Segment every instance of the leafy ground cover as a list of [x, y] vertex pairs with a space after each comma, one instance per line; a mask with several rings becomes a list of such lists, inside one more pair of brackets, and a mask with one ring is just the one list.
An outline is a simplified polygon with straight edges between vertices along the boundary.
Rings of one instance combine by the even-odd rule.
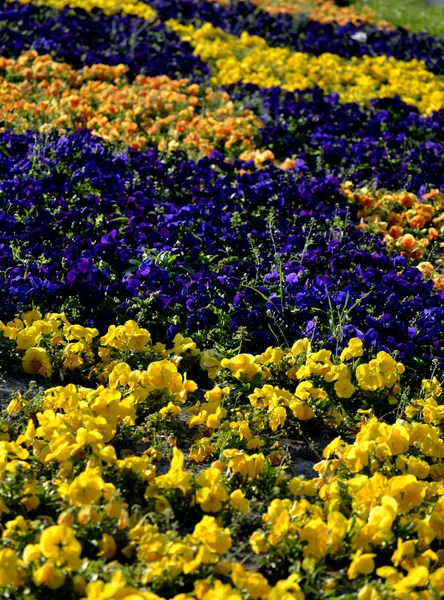
[[444, 596], [444, 412], [443, 395], [444, 339], [444, 106], [443, 39], [378, 21], [376, 13], [332, 2], [211, 2], [190, 0], [117, 3], [47, 0], [37, 3], [1, 2], [0, 20], [0, 368], [5, 375], [0, 400], [0, 598], [170, 600], [433, 600]]

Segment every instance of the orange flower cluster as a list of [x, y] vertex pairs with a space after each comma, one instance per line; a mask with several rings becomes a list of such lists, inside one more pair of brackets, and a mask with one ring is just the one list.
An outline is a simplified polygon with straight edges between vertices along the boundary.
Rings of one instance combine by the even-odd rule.
[[160, 150], [186, 150], [194, 157], [208, 155], [215, 149], [237, 157], [241, 152], [255, 150], [254, 139], [262, 124], [258, 117], [238, 103], [232, 101], [226, 92], [216, 91], [204, 84], [190, 84], [186, 79], [172, 80], [166, 76], [150, 77], [138, 75], [132, 84], [127, 77], [128, 68], [123, 65], [112, 67], [101, 64], [85, 67], [79, 72], [66, 64], [53, 61], [48, 55], [39, 55], [31, 49], [16, 59], [0, 58], [0, 108], [5, 126], [18, 131], [34, 129], [44, 132], [54, 128], [63, 133], [67, 130], [91, 128], [95, 134], [114, 143], [125, 143], [138, 150], [147, 145], [156, 146]]
[[[375, 12], [367, 7], [361, 8], [354, 6], [339, 7], [333, 0], [252, 0], [253, 3], [261, 9], [271, 14], [285, 13], [294, 15], [305, 14], [311, 19], [323, 23], [335, 21], [340, 25], [345, 25], [350, 22], [354, 24], [365, 23], [376, 24], [381, 27], [390, 27], [389, 23], [385, 21], [377, 20]], [[217, 2], [225, 6], [229, 5], [230, 0], [217, 0]], [[214, 3], [216, 0], [208, 0]]]
[[[433, 190], [419, 198], [415, 194], [404, 191], [395, 193], [378, 190], [374, 193], [366, 188], [354, 190], [351, 182], [346, 182], [341, 188], [349, 202], [357, 204], [361, 207], [357, 216], [362, 220], [359, 226], [362, 230], [372, 225], [383, 238], [389, 249], [411, 259], [421, 261], [424, 257], [426, 249], [431, 250], [430, 246], [433, 242], [436, 248], [444, 248], [444, 195], [437, 190]], [[426, 278], [433, 278], [436, 287], [444, 290], [444, 275], [438, 271], [440, 266], [444, 265], [444, 259], [435, 256], [434, 264], [428, 261], [420, 262], [417, 266]]]

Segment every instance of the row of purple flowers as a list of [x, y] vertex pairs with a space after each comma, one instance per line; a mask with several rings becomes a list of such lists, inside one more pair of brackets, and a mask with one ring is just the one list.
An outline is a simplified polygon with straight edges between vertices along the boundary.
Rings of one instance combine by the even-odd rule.
[[336, 347], [356, 334], [364, 340], [367, 349], [397, 351], [402, 359], [416, 366], [443, 358], [444, 340], [444, 292], [440, 292], [402, 257], [389, 258], [381, 241], [347, 223], [347, 211], [340, 190], [341, 179], [322, 168], [309, 172], [299, 168], [285, 172], [271, 165], [260, 170], [239, 161], [229, 164], [218, 154], [195, 163], [178, 154], [160, 157], [157, 151], [118, 153], [101, 140], [84, 131], [64, 137], [28, 133], [24, 136], [3, 134], [0, 138], [0, 314], [6, 318], [34, 305], [44, 310], [61, 309], [82, 322], [103, 327], [132, 315], [154, 332], [157, 339], [187, 330], [206, 342], [234, 346], [242, 339], [242, 348], [258, 351], [270, 344], [308, 336]]

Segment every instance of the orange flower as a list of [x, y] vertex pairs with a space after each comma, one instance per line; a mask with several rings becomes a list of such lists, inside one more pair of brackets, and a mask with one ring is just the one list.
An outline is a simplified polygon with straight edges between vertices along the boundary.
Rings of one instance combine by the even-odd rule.
[[406, 234], [405, 235], [401, 237], [399, 241], [402, 248], [407, 251], [411, 251], [412, 250], [414, 246], [416, 241], [412, 234]]

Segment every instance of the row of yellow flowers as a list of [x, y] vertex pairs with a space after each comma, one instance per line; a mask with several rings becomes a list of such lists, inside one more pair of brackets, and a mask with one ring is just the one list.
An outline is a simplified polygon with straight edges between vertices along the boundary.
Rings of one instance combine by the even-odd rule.
[[171, 20], [166, 24], [194, 47], [195, 54], [210, 65], [214, 71], [213, 82], [218, 85], [227, 85], [240, 82], [256, 84], [263, 88], [279, 86], [287, 90], [304, 89], [317, 86], [329, 93], [339, 93], [342, 102], [368, 102], [373, 98], [392, 97], [398, 95], [408, 104], [416, 105], [423, 115], [444, 107], [444, 78], [427, 71], [423, 60], [401, 61], [385, 56], [346, 59], [334, 54], [326, 53], [319, 56], [312, 56], [285, 48], [270, 47], [265, 39], [243, 32], [239, 38], [207, 23], [198, 28]]
[[[111, 328], [101, 337], [97, 329], [71, 324], [64, 314], [41, 314], [34, 310], [7, 324], [0, 324], [0, 347], [21, 359], [24, 371], [35, 375], [77, 378], [78, 384], [59, 385], [34, 394], [13, 398], [0, 427], [0, 510], [4, 524], [0, 542], [0, 589], [16, 598], [26, 590], [32, 595], [40, 589], [55, 590], [77, 599], [189, 600], [303, 600], [314, 588], [326, 599], [345, 585], [357, 600], [376, 600], [388, 598], [433, 600], [444, 593], [444, 551], [439, 548], [444, 538], [444, 456], [442, 390], [437, 379], [424, 380], [420, 389], [406, 392], [401, 385], [404, 366], [384, 351], [364, 361], [362, 342], [354, 337], [337, 356], [325, 349], [315, 350], [308, 339], [297, 340], [291, 348], [270, 347], [262, 355], [238, 354], [225, 358], [215, 351], [200, 351], [192, 339], [177, 335], [170, 347], [152, 341], [149, 331], [131, 321]], [[332, 438], [315, 469], [319, 476], [309, 480], [287, 474], [296, 465], [277, 434], [305, 436], [316, 429]], [[354, 443], [336, 433], [358, 430]], [[199, 383], [186, 378], [191, 369]], [[386, 414], [385, 423], [376, 414]]]

